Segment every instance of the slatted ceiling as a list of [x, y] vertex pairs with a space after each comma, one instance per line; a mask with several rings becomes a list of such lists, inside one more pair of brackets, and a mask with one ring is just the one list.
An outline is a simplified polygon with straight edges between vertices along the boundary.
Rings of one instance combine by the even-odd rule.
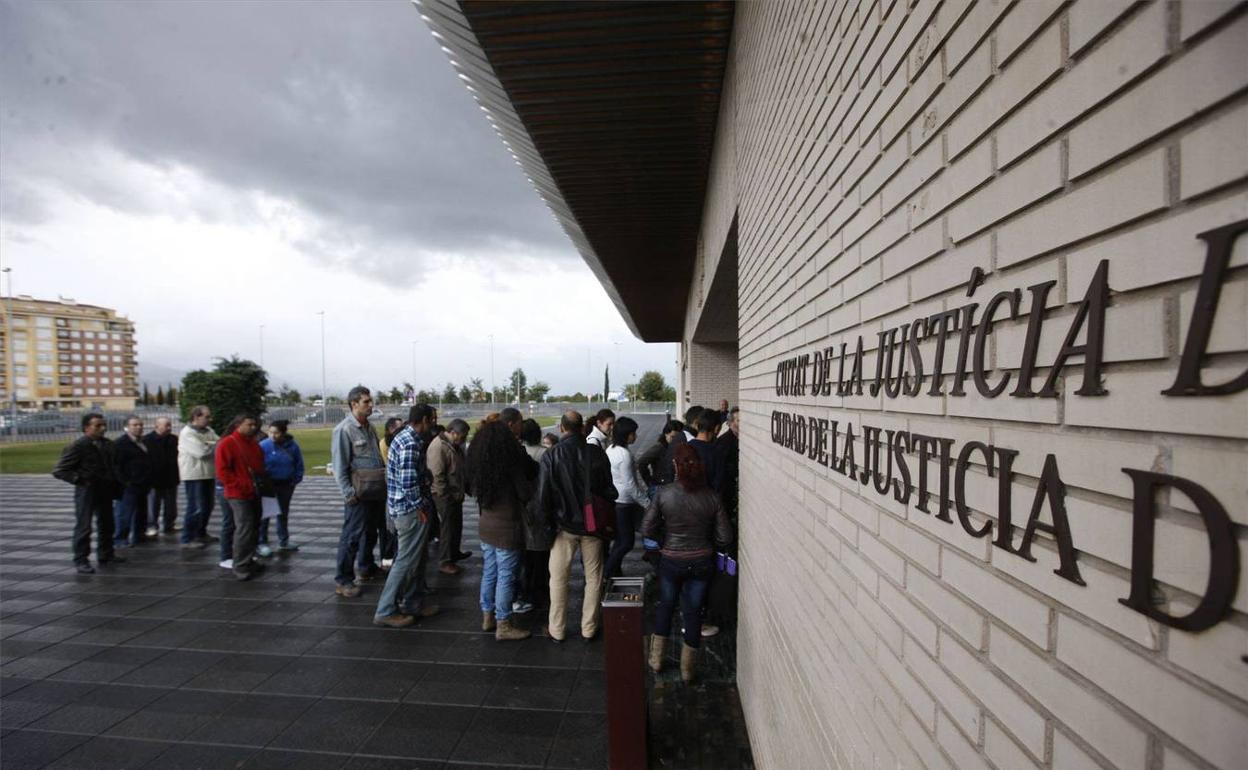
[[493, 92], [496, 78], [519, 125], [499, 114], [498, 125], [636, 334], [646, 341], [676, 341], [681, 338], [733, 17], [730, 2], [629, 3], [623, 2], [428, 2], [432, 27], [451, 24], [455, 38], [476, 38], [451, 44], [473, 60], [487, 62], [490, 70], [484, 87]]

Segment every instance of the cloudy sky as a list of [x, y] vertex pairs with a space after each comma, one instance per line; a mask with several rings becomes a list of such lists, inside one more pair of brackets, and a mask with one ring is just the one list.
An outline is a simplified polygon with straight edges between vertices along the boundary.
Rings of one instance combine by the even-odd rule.
[[637, 341], [472, 101], [411, 3], [36, 2], [0, 0], [0, 262], [13, 269], [15, 293], [55, 299], [58, 295], [115, 308], [137, 322], [140, 364], [188, 371], [229, 353], [259, 359], [263, 324], [263, 361], [274, 381], [320, 390], [320, 309], [325, 311], [328, 380], [331, 393], [361, 381], [374, 388], [414, 380], [419, 387], [490, 377], [490, 334], [498, 382], [518, 365], [559, 392], [601, 387], [603, 365], [611, 364], [613, 383], [652, 368], [674, 379], [676, 347]]

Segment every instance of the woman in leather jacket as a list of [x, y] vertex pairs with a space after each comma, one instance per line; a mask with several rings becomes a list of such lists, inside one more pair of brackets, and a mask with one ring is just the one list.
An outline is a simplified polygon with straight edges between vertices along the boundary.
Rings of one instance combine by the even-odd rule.
[[674, 450], [675, 483], [660, 487], [651, 502], [642, 523], [643, 536], [662, 542], [659, 570], [659, 599], [656, 609], [649, 661], [651, 669], [657, 673], [661, 670], [666, 637], [670, 635], [673, 615], [679, 598], [684, 622], [684, 644], [681, 655], [681, 678], [686, 682], [691, 681], [701, 640], [702, 614], [710, 581], [715, 568], [715, 550], [726, 546], [732, 539], [731, 526], [718, 495], [707, 484], [705, 467], [694, 448], [682, 444]]

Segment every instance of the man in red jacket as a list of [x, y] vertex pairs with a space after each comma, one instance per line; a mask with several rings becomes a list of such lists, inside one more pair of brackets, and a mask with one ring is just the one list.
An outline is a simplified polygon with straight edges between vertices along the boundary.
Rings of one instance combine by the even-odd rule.
[[260, 499], [254, 479], [265, 475], [263, 452], [255, 437], [258, 430], [258, 419], [248, 415], [239, 415], [232, 423], [235, 427], [218, 444], [215, 457], [216, 475], [224, 488], [224, 497], [232, 512], [235, 524], [233, 543], [233, 572], [239, 581], [249, 580], [263, 569], [263, 565], [256, 560], [255, 555], [261, 507]]

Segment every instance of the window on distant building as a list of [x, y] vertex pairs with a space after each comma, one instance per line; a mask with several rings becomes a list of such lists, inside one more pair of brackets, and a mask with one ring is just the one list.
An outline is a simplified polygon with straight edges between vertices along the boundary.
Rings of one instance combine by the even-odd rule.
[[37, 383], [39, 387], [51, 387], [54, 385], [54, 381], [52, 377], [37, 377]]
[[36, 328], [36, 334], [37, 338], [42, 339], [52, 339], [52, 329]]
[[36, 327], [45, 328], [51, 328], [53, 325], [53, 319], [45, 316], [36, 317], [35, 321]]

